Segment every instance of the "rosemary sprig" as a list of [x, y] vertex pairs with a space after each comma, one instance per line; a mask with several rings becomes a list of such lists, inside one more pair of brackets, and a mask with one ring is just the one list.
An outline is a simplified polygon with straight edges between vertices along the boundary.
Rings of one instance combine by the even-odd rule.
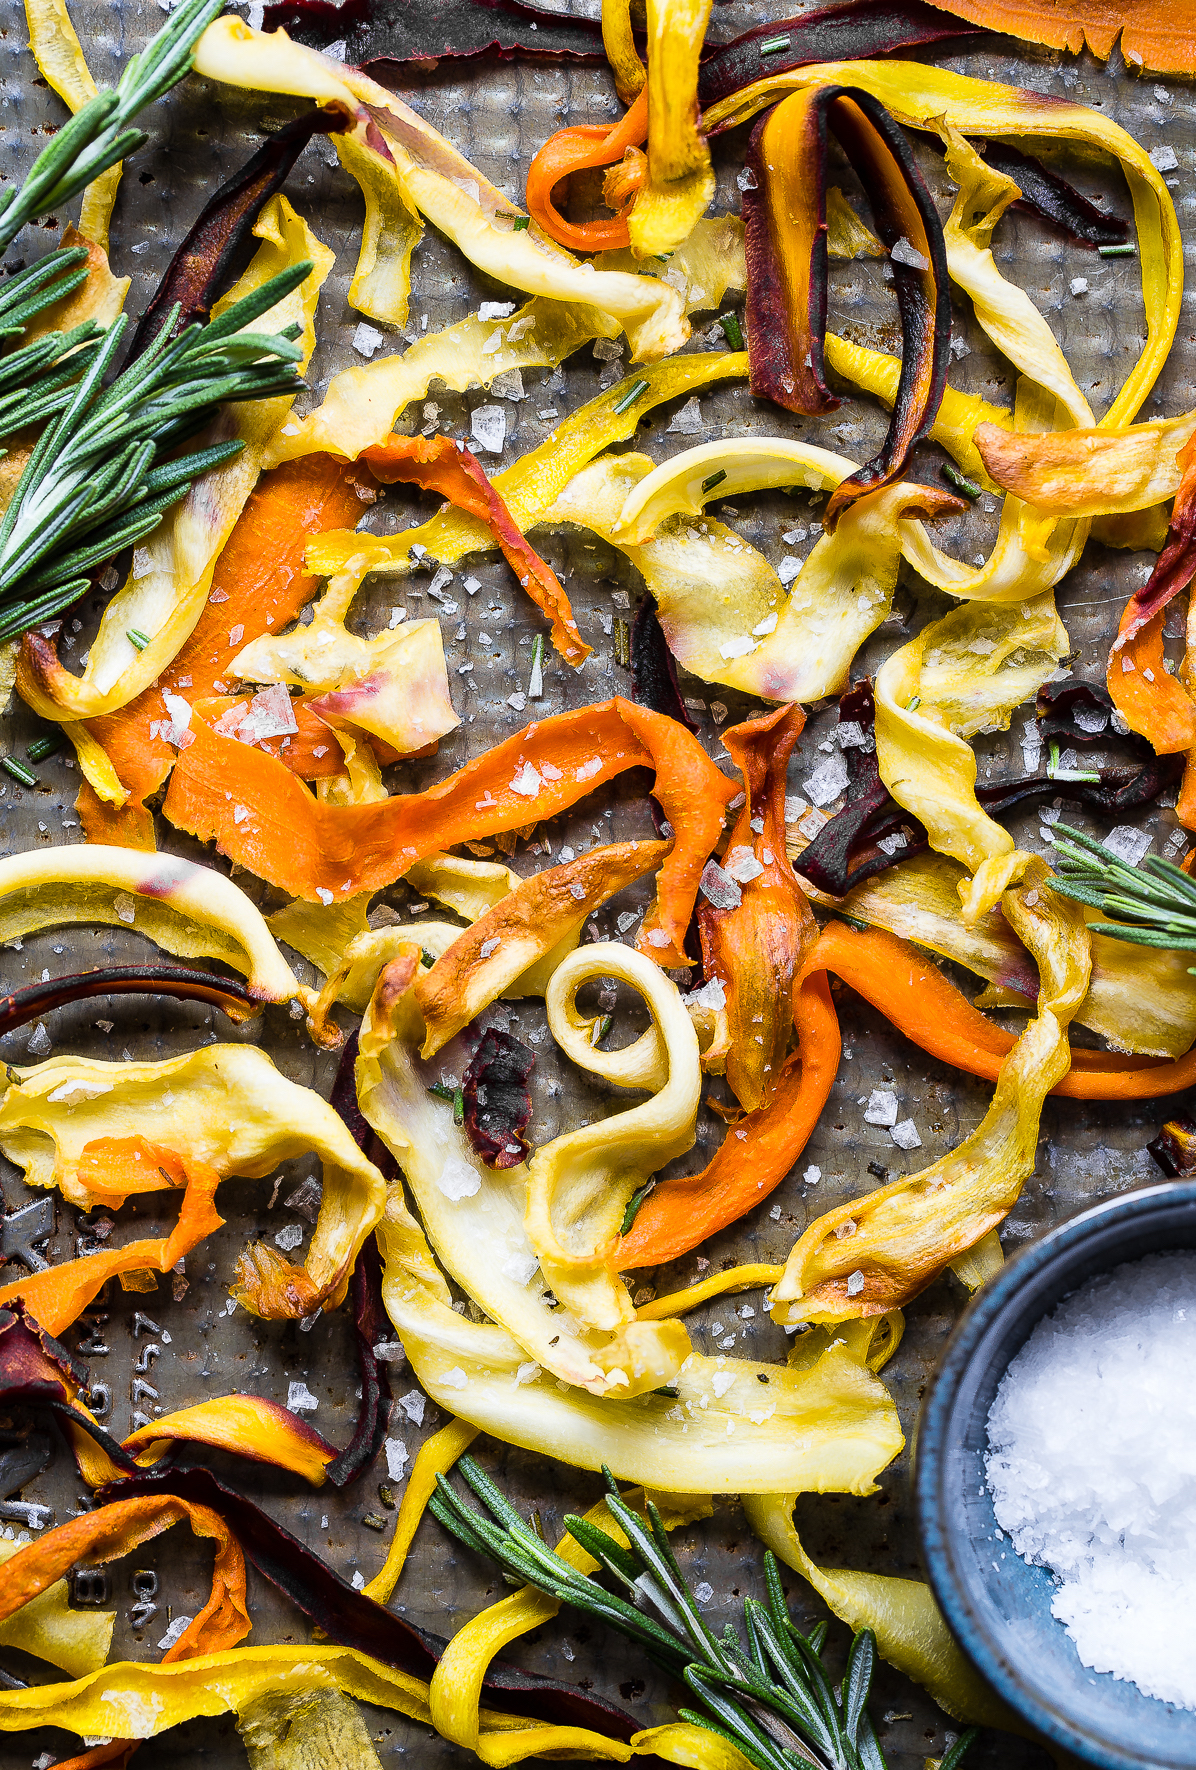
[[[825, 1623], [804, 1635], [788, 1615], [775, 1557], [765, 1552], [767, 1604], [748, 1599], [744, 1606], [747, 1647], [730, 1624], [718, 1638], [707, 1626], [672, 1551], [657, 1508], [649, 1501], [647, 1522], [623, 1503], [608, 1469], [606, 1505], [631, 1547], [624, 1549], [607, 1532], [572, 1514], [564, 1520], [571, 1536], [598, 1561], [621, 1596], [574, 1569], [545, 1544], [470, 1456], [457, 1467], [490, 1516], [465, 1503], [442, 1475], [429, 1505], [440, 1522], [463, 1543], [497, 1561], [512, 1584], [530, 1584], [560, 1601], [589, 1612], [642, 1646], [651, 1660], [687, 1685], [698, 1706], [679, 1710], [680, 1717], [729, 1741], [759, 1770], [886, 1770], [866, 1707], [875, 1661], [875, 1638], [868, 1629], [854, 1635], [842, 1684], [834, 1688], [822, 1663]], [[968, 1729], [942, 1760], [941, 1770], [956, 1770], [976, 1733]]]
[[[303, 386], [293, 366], [301, 357], [294, 324], [275, 334], [245, 330], [309, 275], [307, 262], [289, 268], [205, 325], [193, 325], [171, 339], [179, 308], [168, 313], [153, 343], [105, 390], [102, 378], [116, 356], [128, 322], [125, 316], [67, 360], [72, 375], [77, 355], [85, 361], [81, 379], [71, 386], [49, 385], [61, 374], [58, 366], [0, 398], [0, 431], [18, 428], [56, 412], [41, 434], [0, 524], [0, 639], [7, 639], [47, 619], [77, 599], [89, 587], [86, 573], [147, 536], [195, 478], [241, 450], [240, 441], [225, 442], [167, 461], [163, 457], [201, 430], [219, 404], [292, 394]], [[0, 364], [0, 391], [9, 363]]]
[[1147, 856], [1139, 867], [1129, 865], [1104, 844], [1069, 826], [1058, 824], [1054, 828], [1058, 872], [1049, 882], [1054, 891], [1101, 911], [1110, 920], [1099, 928], [1102, 934], [1135, 944], [1196, 952], [1196, 882], [1177, 865], [1158, 856]]
[[116, 88], [99, 92], [57, 132], [37, 159], [21, 186], [0, 203], [0, 252], [4, 251], [26, 223], [68, 201], [105, 170], [144, 144], [148, 136], [130, 125], [141, 110], [172, 88], [190, 70], [193, 47], [205, 28], [223, 11], [223, 0], [186, 0], [142, 51], [130, 59]]

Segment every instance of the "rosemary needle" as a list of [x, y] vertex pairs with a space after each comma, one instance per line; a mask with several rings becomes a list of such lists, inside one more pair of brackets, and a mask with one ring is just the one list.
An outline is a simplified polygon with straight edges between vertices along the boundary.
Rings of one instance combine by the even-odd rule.
[[[193, 325], [171, 339], [179, 308], [168, 313], [154, 342], [105, 389], [102, 378], [117, 354], [129, 320], [123, 315], [89, 349], [81, 380], [53, 396], [60, 408], [43, 430], [0, 524], [0, 639], [8, 639], [44, 621], [77, 599], [88, 587], [87, 573], [150, 533], [196, 478], [240, 451], [240, 441], [224, 442], [165, 462], [164, 455], [199, 432], [222, 402], [255, 400], [295, 392], [303, 385], [294, 368], [301, 355], [292, 325], [279, 333], [256, 333], [246, 329], [300, 283], [312, 268], [307, 262], [284, 271], [206, 325]], [[37, 394], [37, 382], [16, 409], [23, 417]]]
[[[717, 1638], [707, 1625], [670, 1546], [657, 1508], [649, 1502], [646, 1520], [624, 1504], [607, 1469], [607, 1506], [628, 1547], [585, 1518], [566, 1517], [568, 1533], [598, 1561], [615, 1592], [568, 1564], [543, 1542], [473, 1459], [466, 1456], [457, 1468], [491, 1516], [466, 1504], [441, 1474], [429, 1509], [463, 1544], [495, 1559], [511, 1583], [525, 1583], [597, 1617], [643, 1647], [649, 1659], [688, 1685], [696, 1706], [679, 1710], [681, 1718], [729, 1742], [759, 1770], [886, 1770], [866, 1707], [876, 1656], [875, 1637], [867, 1628], [854, 1635], [841, 1685], [835, 1687], [822, 1662], [825, 1623], [804, 1636], [788, 1615], [776, 1559], [765, 1553], [767, 1603], [748, 1599], [743, 1607], [747, 1647], [732, 1626]], [[942, 1761], [942, 1770], [956, 1770], [976, 1734], [969, 1728]]]
[[1130, 865], [1108, 847], [1083, 832], [1061, 823], [1053, 827], [1059, 872], [1048, 882], [1054, 891], [1102, 911], [1109, 920], [1100, 925], [1100, 934], [1135, 944], [1185, 951], [1196, 951], [1196, 882], [1178, 866], [1158, 856], [1147, 856], [1140, 867]]

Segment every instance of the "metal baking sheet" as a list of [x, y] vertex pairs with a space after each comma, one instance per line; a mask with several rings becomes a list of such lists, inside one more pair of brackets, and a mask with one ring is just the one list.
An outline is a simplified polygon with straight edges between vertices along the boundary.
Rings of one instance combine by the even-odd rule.
[[[113, 1430], [129, 1429], [139, 1359], [164, 1411], [237, 1389], [286, 1401], [289, 1383], [302, 1380], [319, 1402], [312, 1423], [343, 1444], [354, 1420], [356, 1376], [344, 1314], [320, 1319], [309, 1333], [226, 1309], [235, 1257], [250, 1235], [309, 1223], [284, 1203], [314, 1162], [297, 1161], [276, 1179], [226, 1181], [219, 1199], [227, 1226], [187, 1260], [186, 1294], [133, 1295], [111, 1285], [91, 1370], [111, 1390]], [[982, 1116], [989, 1088], [927, 1059], [849, 991], [835, 984], [845, 1049], [833, 1096], [799, 1165], [765, 1209], [704, 1247], [712, 1265], [782, 1258], [812, 1216], [873, 1186], [870, 1161], [896, 1174], [918, 1170], [957, 1142]], [[151, 142], [127, 167], [113, 226], [113, 269], [134, 279], [128, 309], [139, 313], [183, 234], [217, 184], [299, 107], [280, 97], [239, 95], [193, 78], [147, 116]], [[606, 69], [497, 61], [463, 76], [447, 71], [415, 76], [403, 94], [512, 196], [521, 192], [530, 156], [554, 129], [616, 114]], [[1092, 406], [1102, 411], [1134, 362], [1144, 330], [1136, 261], [1104, 261], [1015, 210], [996, 233], [997, 263], [1046, 313]], [[455, 701], [464, 721], [432, 761], [397, 766], [391, 781], [406, 791], [439, 777], [525, 722], [506, 698], [526, 685], [535, 623], [505, 564], [489, 556], [470, 565], [484, 587], [443, 625]], [[1037, 1170], [1001, 1233], [1009, 1250], [1089, 1202], [1156, 1178], [1144, 1147], [1164, 1108], [1049, 1101], [1043, 1116]], [[993, 38], [942, 63], [1099, 106], [1149, 148], [1172, 146], [1179, 162], [1169, 178], [1183, 224], [1196, 200], [1194, 106], [1189, 86]], [[275, 1009], [240, 1032], [198, 1007], [126, 999], [64, 1007], [46, 1021], [55, 1048], [109, 1059], [166, 1057], [221, 1038], [259, 1042], [288, 1077], [328, 1093], [335, 1064]], [[641, 585], [626, 561], [586, 534], [540, 536], [596, 652], [577, 676], [553, 656], [545, 669], [545, 714], [628, 690], [628, 675], [614, 663], [612, 621], [633, 608]], [[358, 192], [319, 137], [300, 157], [285, 190], [338, 258], [321, 299], [312, 399], [350, 362], [357, 317], [346, 301], [362, 213]], [[907, 1450], [882, 1476], [879, 1496], [802, 1498], [796, 1520], [809, 1550], [822, 1563], [917, 1576]], [[342, 1496], [213, 1457], [211, 1461], [337, 1569], [373, 1576], [388, 1541], [362, 1521], [378, 1504], [379, 1469]], [[154, 1658], [169, 1615], [194, 1614], [207, 1590], [211, 1553], [177, 1530], [112, 1569], [110, 1603], [120, 1613], [112, 1657]], [[601, 1691], [652, 1725], [672, 1715], [672, 1694], [619, 1638], [568, 1615], [510, 1648], [512, 1661]], [[503, 1591], [494, 1574], [426, 1522], [394, 1601], [415, 1623], [448, 1634]], [[827, 420], [800, 420], [761, 404], [740, 384], [702, 394], [703, 435], [804, 435], [863, 460], [883, 436], [884, 417], [870, 401], [851, 397]], [[64, 109], [36, 75], [19, 3], [0, 6], [0, 160], [6, 180], [19, 179]], [[1091, 546], [1058, 595], [1080, 673], [1098, 681], [1120, 608], [1151, 560]], [[683, 1565], [715, 1589], [708, 1613], [720, 1628], [760, 1586], [761, 1556], [736, 1501], [719, 1501], [711, 1522], [679, 1533]], [[6, 853], [82, 839], [73, 806], [79, 775], [62, 753], [39, 766], [39, 789], [0, 783], [0, 850]], [[536, 1053], [535, 1140], [612, 1109], [602, 1090], [556, 1063], [539, 1002], [489, 1013], [533, 1043]], [[416, 255], [409, 341], [509, 291], [483, 277], [430, 229]], [[885, 1374], [912, 1440], [920, 1397], [964, 1298], [948, 1277], [908, 1308], [906, 1340]], [[956, 1731], [920, 1690], [881, 1664], [873, 1698], [880, 1736], [892, 1770], [918, 1770]], [[599, 1493], [595, 1477], [486, 1440], [483, 1455], [514, 1500], [539, 1506], [548, 1536]], [[146, 953], [136, 934], [86, 929], [42, 934], [0, 954], [3, 987]], [[603, 366], [585, 349], [559, 372], [525, 372], [526, 400], [507, 403], [506, 464], [549, 433], [548, 409], [573, 410], [597, 391]], [[162, 20], [145, 0], [76, 0], [73, 13], [96, 79], [108, 81]], [[855, 339], [891, 350], [898, 339], [893, 304], [874, 265], [832, 266], [831, 320]], [[554, 823], [554, 848], [652, 833], [641, 785], [627, 778]], [[139, 1749], [141, 1770], [241, 1766], [244, 1753], [229, 1717], [193, 1723]], [[781, 1361], [786, 1342], [751, 1295], [715, 1303], [688, 1318], [700, 1350], [734, 1332], [737, 1351]], [[397, 1716], [373, 1709], [366, 1712], [383, 1764], [448, 1770], [477, 1760]], [[951, 371], [957, 385], [1009, 403], [1014, 378], [959, 302], [955, 329], [969, 349]], [[806, 501], [768, 493], [744, 501], [730, 520], [776, 564], [789, 548], [780, 533], [802, 519]], [[912, 580], [854, 667], [862, 675], [948, 604]], [[1172, 414], [1195, 404], [1196, 352], [1186, 319], [1146, 415]], [[307, 1624], [251, 1572], [252, 1644], [308, 1640]], [[862, 1119], [861, 1097], [890, 1086], [920, 1130], [923, 1148], [906, 1153]], [[396, 599], [427, 615], [426, 577], [365, 587], [354, 616], [364, 632], [383, 624]], [[49, 1469], [19, 1493], [67, 1519], [84, 1493], [60, 1444]], [[722, 753], [712, 702], [738, 720], [754, 709], [744, 697], [682, 677], [708, 751]], [[974, 1770], [1039, 1770], [1048, 1760], [1034, 1743], [989, 1733], [973, 1754]], [[1128, 217], [1128, 195], [1117, 170], [1065, 155], [1056, 161], [1088, 193]], [[966, 558], [987, 552], [996, 528], [995, 500], [987, 498], [938, 537]], [[0, 1738], [0, 1770], [25, 1770], [41, 1753], [69, 1757], [74, 1737], [48, 1731]], [[737, 211], [743, 131], [719, 140], [717, 214]], [[985, 778], [1020, 770], [1020, 715], [1011, 734], [979, 740]], [[666, 407], [641, 424], [636, 445], [661, 460], [699, 439], [670, 432]], [[793, 792], [811, 772], [835, 714], [829, 707], [814, 712], [792, 767]], [[715, 7], [715, 32], [724, 38], [787, 8], [739, 1]], [[428, 505], [400, 487], [370, 511], [370, 527], [402, 527]], [[72, 1258], [82, 1231], [76, 1211], [57, 1199], [48, 1259]], [[132, 1623], [134, 1569], [157, 1570], [159, 1613], [142, 1629]], [[444, 430], [467, 435], [470, 409], [493, 396], [433, 393]], [[154, 1197], [120, 1212], [118, 1235], [165, 1233]], [[18, 701], [0, 723], [4, 748], [21, 756], [37, 724]], [[394, 1428], [412, 1455], [441, 1419], [430, 1403], [419, 1427], [396, 1406]], [[9, 260], [33, 258], [57, 239], [65, 214], [16, 241]], [[386, 52], [387, 25], [346, 31], [349, 59]], [[945, 214], [951, 198], [940, 156], [919, 138], [916, 151]], [[663, 1292], [697, 1275], [693, 1256], [641, 1280]], [[811, 1591], [791, 1576], [790, 1604], [809, 1624], [824, 1612]], [[705, 1111], [690, 1169], [705, 1161], [721, 1132]], [[10, 1215], [32, 1197], [6, 1164], [2, 1191]], [[31, 1029], [0, 1039], [0, 1058], [23, 1061]], [[1176, 824], [1166, 808], [1146, 820], [1158, 850]], [[1024, 846], [1045, 848], [1034, 816], [1013, 825]], [[194, 857], [198, 847], [161, 824], [162, 846]], [[613, 934], [615, 914], [647, 896], [629, 892], [597, 920]], [[520, 844], [513, 863], [524, 874], [549, 861]], [[924, 444], [914, 472], [933, 478], [941, 456]], [[270, 909], [279, 898], [242, 873], [237, 881]], [[393, 1371], [397, 1396], [417, 1389], [409, 1371]], [[712, 316], [696, 321], [694, 346], [705, 349]], [[410, 895], [401, 884], [385, 895], [406, 914]], [[398, 428], [423, 427], [416, 407]]]

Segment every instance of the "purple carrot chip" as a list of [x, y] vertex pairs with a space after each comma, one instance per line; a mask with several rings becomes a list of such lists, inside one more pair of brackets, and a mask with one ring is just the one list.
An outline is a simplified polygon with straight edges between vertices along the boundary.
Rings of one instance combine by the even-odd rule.
[[206, 321], [212, 305], [242, 268], [240, 260], [252, 244], [251, 230], [266, 201], [280, 188], [302, 150], [316, 133], [337, 133], [344, 129], [346, 119], [338, 112], [316, 109], [305, 114], [269, 137], [241, 170], [218, 189], [176, 251], [163, 278], [137, 326], [124, 363], [125, 368], [149, 346], [176, 302], [180, 306], [175, 332], [196, 321]]
[[[418, 1628], [349, 1584], [247, 1497], [221, 1483], [205, 1466], [173, 1466], [158, 1474], [139, 1470], [134, 1478], [108, 1484], [96, 1494], [101, 1505], [144, 1495], [169, 1494], [209, 1507], [226, 1522], [253, 1568], [295, 1604], [330, 1640], [425, 1681], [429, 1678], [446, 1645], [445, 1639]], [[497, 1660], [489, 1666], [483, 1686], [487, 1705], [551, 1724], [590, 1728], [626, 1743], [643, 1723], [575, 1686], [527, 1674]], [[659, 1760], [643, 1759], [646, 1770]]]
[[147, 966], [107, 967], [90, 973], [70, 975], [30, 985], [0, 997], [0, 1034], [10, 1032], [58, 1007], [88, 997], [127, 994], [161, 995], [181, 1000], [195, 1000], [214, 1004], [233, 1020], [244, 1021], [261, 1010], [241, 980], [178, 968]]
[[382, 84], [433, 71], [441, 61], [449, 63], [451, 72], [484, 60], [543, 59], [595, 66], [605, 63], [600, 27], [595, 21], [571, 17], [516, 0], [408, 0], [405, 5], [381, 7], [369, 0], [275, 0], [264, 9], [265, 29], [283, 28], [299, 40], [320, 48], [334, 42], [345, 44], [347, 54]]
[[1080, 242], [1094, 247], [1120, 245], [1128, 241], [1129, 229], [1126, 222], [1097, 208], [1068, 182], [1036, 159], [1001, 141], [990, 140], [981, 155], [993, 169], [1012, 179], [1022, 192], [1019, 207], [1031, 209]]
[[513, 1168], [526, 1159], [531, 1144], [521, 1135], [531, 1118], [532, 1104], [526, 1083], [535, 1065], [534, 1054], [510, 1033], [492, 1028], [485, 1032], [463, 1078], [464, 1127], [474, 1150], [488, 1166], [499, 1169]]
[[706, 108], [757, 80], [811, 63], [872, 59], [978, 33], [979, 28], [918, 0], [894, 4], [889, 0], [861, 0], [754, 27], [726, 43], [707, 48], [699, 73], [699, 103]]
[[631, 631], [630, 648], [633, 699], [638, 704], [674, 719], [691, 732], [698, 730], [686, 708], [678, 686], [675, 663], [664, 636], [654, 599], [646, 594], [639, 604]]

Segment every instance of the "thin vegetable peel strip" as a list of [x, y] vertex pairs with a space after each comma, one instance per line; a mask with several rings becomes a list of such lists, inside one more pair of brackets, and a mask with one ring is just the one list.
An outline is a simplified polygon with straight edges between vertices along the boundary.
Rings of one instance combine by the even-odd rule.
[[647, 178], [636, 196], [628, 218], [630, 242], [638, 257], [671, 252], [686, 238], [715, 195], [715, 179], [709, 152], [699, 129], [697, 91], [699, 58], [713, 0], [647, 0], [646, 21], [648, 45], [647, 90]]
[[[121, 1661], [75, 1682], [0, 1692], [0, 1730], [13, 1732], [50, 1724], [84, 1735], [148, 1738], [195, 1718], [245, 1711], [293, 1678], [306, 1681], [323, 1673], [354, 1699], [393, 1710], [424, 1726], [431, 1726], [427, 1684], [345, 1647], [245, 1648], [158, 1666]], [[476, 1754], [495, 1770], [546, 1754], [584, 1755], [623, 1764], [642, 1754], [696, 1770], [747, 1770], [747, 1759], [704, 1730], [681, 1722], [636, 1733], [627, 1744], [584, 1728], [545, 1725], [486, 1708]]]
[[[115, 1612], [81, 1612], [70, 1608], [68, 1583], [64, 1579], [51, 1584], [0, 1626], [0, 1645], [17, 1648], [58, 1667], [69, 1676], [78, 1677], [100, 1668], [108, 1657], [116, 1617]], [[21, 1544], [0, 1538], [0, 1569], [20, 1550]]]
[[243, 643], [251, 643], [260, 634], [288, 626], [315, 592], [317, 581], [302, 570], [303, 547], [309, 535], [322, 527], [337, 527], [359, 520], [363, 495], [373, 495], [364, 472], [320, 455], [263, 475], [245, 502], [213, 571], [211, 590], [193, 630], [159, 680], [121, 710], [71, 732], [77, 748], [85, 736], [101, 747], [127, 800], [118, 810], [84, 781], [77, 804], [89, 842], [155, 849], [153, 821], [143, 802], [165, 782], [177, 752], [161, 733], [172, 721], [162, 694], [169, 691], [192, 702], [212, 693], [241, 648], [228, 638], [239, 626]]
[[[482, 1165], [455, 1119], [452, 1105], [431, 1094], [415, 1057], [424, 1029], [412, 986], [419, 965], [419, 949], [408, 944], [383, 971], [361, 1030], [356, 1075], [361, 1111], [402, 1168], [435, 1250], [448, 1271], [519, 1344], [523, 1359], [597, 1395], [641, 1393], [670, 1380], [690, 1348], [685, 1330], [648, 1328], [617, 1332], [635, 1317], [629, 1303], [616, 1319], [595, 1324], [579, 1315], [566, 1294], [556, 1310], [536, 1277], [538, 1255], [524, 1229], [525, 1196], [530, 1187], [524, 1166], [499, 1170]], [[675, 990], [645, 959], [630, 955], [640, 973], [646, 973], [658, 991]], [[683, 1010], [684, 1034], [695, 1038]], [[697, 1066], [695, 1053], [693, 1094], [696, 1108]], [[552, 1144], [535, 1159], [551, 1154]]]
[[[67, 1199], [90, 1206], [97, 1195], [105, 1200], [169, 1184], [151, 1160], [112, 1173], [112, 1155], [130, 1132], [153, 1137], [164, 1149], [181, 1148], [188, 1162], [206, 1165], [221, 1175], [267, 1175], [282, 1159], [315, 1149], [323, 1159], [325, 1180], [320, 1215], [303, 1269], [275, 1256], [264, 1269], [255, 1249], [242, 1258], [237, 1299], [255, 1312], [275, 1318], [293, 1318], [344, 1298], [356, 1253], [381, 1214], [384, 1198], [383, 1176], [361, 1154], [336, 1113], [316, 1093], [285, 1080], [265, 1055], [252, 1046], [217, 1045], [159, 1064], [109, 1064], [81, 1058], [57, 1057], [21, 1072], [0, 1101], [0, 1147], [25, 1170], [27, 1183], [44, 1187], [57, 1185]], [[104, 1143], [106, 1167], [88, 1166], [88, 1147]]]
[[1051, 675], [1070, 645], [1050, 591], [1021, 606], [970, 604], [953, 611], [887, 658], [875, 681], [876, 740], [880, 777], [896, 801], [923, 821], [935, 850], [956, 857], [973, 871], [973, 880], [959, 884], [967, 922], [977, 920], [1024, 871], [1029, 857], [1014, 849], [1013, 837], [982, 810], [975, 796], [976, 759], [966, 737], [980, 729], [1007, 726], [1013, 709]]
[[[865, 1490], [903, 1443], [895, 1412], [881, 1385], [836, 1347], [830, 1348], [811, 1371], [799, 1374], [733, 1360], [708, 1360], [694, 1353], [675, 1379], [677, 1399], [647, 1395], [627, 1401], [590, 1396], [578, 1389], [560, 1391], [555, 1380], [539, 1375], [516, 1381], [524, 1350], [501, 1329], [471, 1322], [454, 1313], [421, 1231], [393, 1194], [378, 1234], [386, 1269], [383, 1297], [420, 1385], [443, 1406], [483, 1430], [497, 1430], [505, 1441], [549, 1453], [582, 1467], [610, 1466], [618, 1478], [668, 1492], [776, 1491], [787, 1487], [823, 1491]], [[769, 1376], [769, 1400], [777, 1409], [745, 1437], [747, 1414], [761, 1412], [758, 1371]], [[709, 1386], [716, 1369], [733, 1379], [723, 1396], [713, 1396]], [[797, 1470], [795, 1480], [779, 1482], [769, 1477], [779, 1466]]]
[[[743, 378], [747, 371], [746, 352], [716, 354], [697, 353], [646, 367], [633, 381], [621, 382], [564, 419], [545, 442], [494, 477], [493, 485], [520, 530], [532, 528], [560, 496], [574, 475], [606, 447], [633, 435], [640, 420], [661, 403], [723, 380]], [[347, 570], [351, 560], [362, 579], [370, 570], [383, 569], [394, 575], [411, 570], [411, 549], [421, 545], [433, 559], [451, 567], [468, 553], [490, 547], [493, 541], [484, 524], [459, 511], [441, 512], [418, 527], [393, 536], [329, 535], [312, 544], [306, 557], [309, 569], [328, 575]], [[636, 399], [619, 411], [632, 387], [639, 382], [647, 383]]]
[[130, 927], [179, 957], [216, 957], [245, 975], [250, 995], [259, 1002], [283, 1002], [312, 994], [297, 983], [256, 906], [236, 884], [212, 870], [174, 856], [146, 856], [120, 848], [91, 845], [74, 849], [59, 848], [10, 856], [0, 861], [0, 940], [11, 941], [37, 929], [87, 922]]
[[414, 992], [428, 1031], [420, 1055], [427, 1060], [486, 1005], [543, 959], [548, 977], [555, 968], [550, 957], [562, 942], [579, 933], [585, 919], [633, 880], [658, 867], [668, 852], [666, 844], [629, 843], [601, 847], [521, 882], [454, 942], [432, 970], [417, 981]]
[[[391, 882], [421, 858], [448, 846], [554, 815], [626, 768], [646, 763], [657, 770], [656, 796], [677, 835], [658, 878], [659, 922], [668, 939], [663, 945], [645, 942], [644, 950], [664, 967], [689, 964], [681, 947], [702, 866], [722, 826], [722, 809], [735, 791], [693, 738], [674, 722], [619, 698], [535, 723], [422, 794], [392, 797], [380, 805], [322, 807], [283, 766], [261, 752], [219, 737], [197, 717], [195, 743], [180, 753], [167, 794], [164, 812], [177, 827], [218, 842], [226, 854], [298, 897], [340, 901]], [[234, 789], [249, 814], [236, 823], [226, 792]]]
[[1153, 385], [1174, 342], [1183, 290], [1182, 244], [1171, 194], [1143, 148], [1125, 131], [1100, 112], [1073, 103], [915, 63], [894, 61], [825, 63], [756, 82], [706, 110], [705, 124], [712, 131], [743, 121], [793, 89], [844, 82], [868, 89], [905, 126], [926, 130], [950, 126], [963, 133], [1016, 140], [1024, 135], [1078, 141], [1115, 156], [1122, 164], [1133, 199], [1148, 337], [1134, 368], [1101, 422], [1111, 430], [1130, 422]]
[[903, 328], [902, 364], [888, 435], [879, 454], [834, 490], [823, 517], [830, 532], [853, 499], [889, 484], [903, 472], [912, 445], [930, 428], [945, 385], [950, 343], [950, 311], [944, 238], [936, 209], [901, 131], [863, 83], [804, 82], [761, 120], [752, 135], [746, 160], [756, 182], [744, 197], [749, 277], [747, 319], [753, 391], [795, 411], [825, 412], [837, 404], [822, 377], [822, 339], [825, 332], [827, 267], [825, 181], [827, 128], [831, 127], [870, 194], [876, 223], [888, 248], [905, 247], [891, 263]]
[[854, 1630], [872, 1627], [881, 1656], [900, 1671], [924, 1686], [942, 1709], [954, 1719], [1017, 1732], [1021, 1725], [981, 1680], [949, 1634], [929, 1587], [919, 1581], [820, 1568], [808, 1557], [791, 1522], [796, 1494], [744, 1496], [745, 1515], [754, 1533], [784, 1563], [808, 1580], [833, 1613]]
[[601, 307], [627, 328], [635, 356], [650, 361], [680, 347], [689, 333], [676, 292], [667, 286], [579, 266], [551, 240], [497, 225], [497, 215], [511, 215], [510, 203], [440, 135], [397, 98], [366, 75], [289, 40], [284, 31], [264, 35], [227, 16], [207, 28], [194, 53], [197, 72], [233, 85], [315, 98], [346, 111], [358, 141], [391, 161], [407, 201], [447, 234], [478, 267], [534, 294], [561, 297]]
[[[696, 1034], [675, 987], [642, 957], [610, 942], [579, 948], [554, 973], [545, 996], [549, 1027], [560, 1046], [573, 1061], [601, 1074], [603, 1054], [594, 1051], [579, 1022], [574, 996], [584, 983], [604, 974], [620, 978], [638, 991], [652, 1019], [664, 1069], [634, 1085], [654, 1087], [652, 1099], [625, 1112], [562, 1135], [536, 1153], [529, 1165], [526, 1222], [528, 1237], [552, 1292], [585, 1324], [619, 1333], [620, 1342], [634, 1343], [646, 1376], [655, 1355], [679, 1363], [688, 1352], [688, 1341], [643, 1327], [627, 1328], [636, 1319], [628, 1292], [617, 1276], [612, 1257], [626, 1206], [652, 1173], [693, 1146], [701, 1085]], [[672, 1380], [661, 1375], [649, 1387]], [[647, 1047], [651, 1033], [636, 1043]], [[628, 1051], [618, 1053], [629, 1064]]]
[[[1002, 909], [1039, 964], [1041, 980], [1037, 1015], [1004, 1061], [990, 1107], [979, 1127], [958, 1147], [922, 1173], [891, 1184], [829, 1212], [809, 1228], [791, 1252], [784, 1276], [773, 1292], [773, 1315], [779, 1321], [830, 1321], [881, 1313], [915, 1295], [935, 1274], [973, 1249], [1008, 1213], [1035, 1164], [1040, 1112], [1047, 1092], [1067, 1071], [1071, 1059], [1066, 1030], [1088, 987], [1090, 956], [1086, 927], [1078, 911], [1045, 888], [1047, 873], [1041, 862], [1028, 861], [1025, 884], [1004, 893]], [[850, 1220], [856, 1227], [848, 1239], [837, 1238], [833, 1230]]]

